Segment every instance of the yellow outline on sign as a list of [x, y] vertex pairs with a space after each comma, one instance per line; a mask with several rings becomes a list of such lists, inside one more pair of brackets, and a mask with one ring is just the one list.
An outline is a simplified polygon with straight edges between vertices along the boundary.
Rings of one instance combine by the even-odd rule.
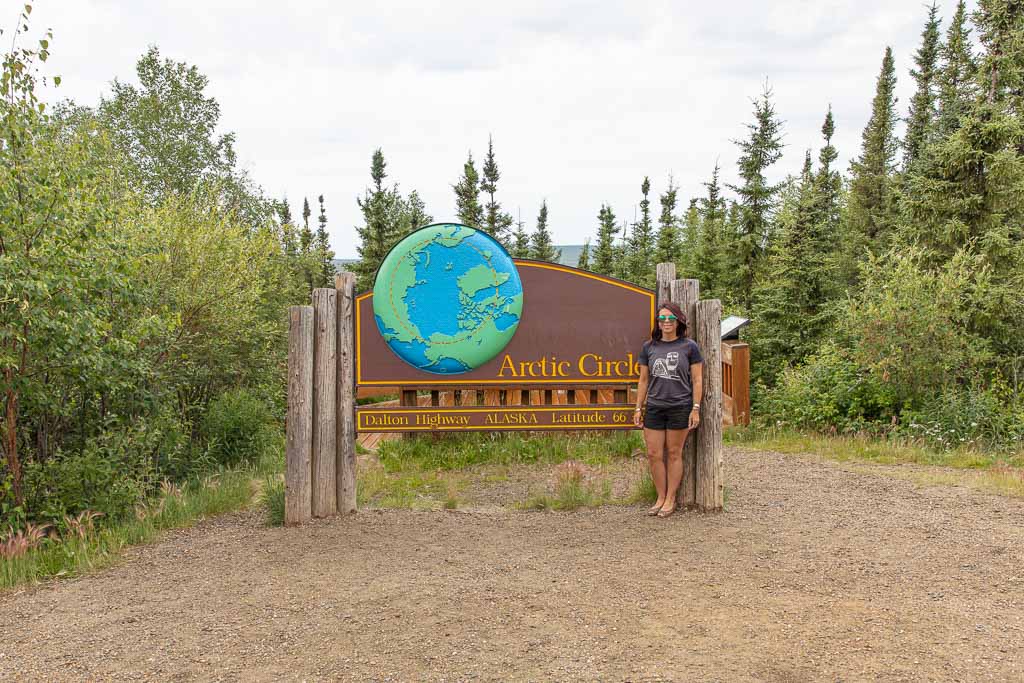
[[[461, 384], [456, 376], [441, 380], [414, 380], [362, 381], [361, 365], [362, 361], [360, 323], [362, 302], [373, 295], [372, 290], [355, 297], [355, 319], [354, 323], [356, 344], [356, 386], [449, 385]], [[652, 291], [599, 275], [560, 265], [513, 259], [513, 263], [518, 267], [530, 267], [554, 270], [592, 279], [626, 289], [650, 297], [650, 319], [652, 328], [655, 320], [656, 293]], [[616, 382], [606, 378], [590, 379], [545, 379], [531, 378], [529, 382], [518, 382], [509, 379], [487, 380], [463, 380], [463, 384], [502, 384], [512, 386], [519, 384], [601, 384], [610, 385], [630, 382]]]

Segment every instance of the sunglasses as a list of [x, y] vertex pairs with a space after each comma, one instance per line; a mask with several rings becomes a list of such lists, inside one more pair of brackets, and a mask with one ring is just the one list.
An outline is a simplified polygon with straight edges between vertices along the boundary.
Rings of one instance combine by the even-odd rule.
[[674, 321], [678, 319], [675, 315], [658, 315], [657, 320], [662, 322], [669, 321]]

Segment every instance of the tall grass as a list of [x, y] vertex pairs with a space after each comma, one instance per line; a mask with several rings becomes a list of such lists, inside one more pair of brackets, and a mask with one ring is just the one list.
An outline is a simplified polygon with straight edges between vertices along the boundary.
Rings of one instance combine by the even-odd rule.
[[136, 507], [134, 514], [127, 520], [113, 525], [58, 537], [48, 537], [33, 548], [17, 556], [0, 558], [0, 590], [48, 578], [79, 575], [109, 566], [115, 562], [126, 547], [151, 542], [164, 530], [190, 526], [201, 519], [246, 507], [252, 502], [256, 488], [254, 478], [259, 475], [268, 476], [270, 471], [280, 466], [278, 454], [265, 456], [254, 468], [230, 469], [191, 479], [180, 487], [165, 483], [159, 495]]

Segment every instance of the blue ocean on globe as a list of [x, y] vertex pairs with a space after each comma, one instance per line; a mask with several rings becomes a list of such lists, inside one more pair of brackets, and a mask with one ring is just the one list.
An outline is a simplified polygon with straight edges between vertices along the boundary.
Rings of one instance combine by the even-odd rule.
[[514, 263], [499, 243], [485, 233], [459, 224], [439, 224], [420, 229], [403, 239], [386, 257], [377, 275], [374, 287], [374, 313], [379, 330], [392, 351], [410, 365], [435, 374], [457, 374], [472, 370], [492, 359], [507, 345], [519, 323], [523, 301], [522, 285]]

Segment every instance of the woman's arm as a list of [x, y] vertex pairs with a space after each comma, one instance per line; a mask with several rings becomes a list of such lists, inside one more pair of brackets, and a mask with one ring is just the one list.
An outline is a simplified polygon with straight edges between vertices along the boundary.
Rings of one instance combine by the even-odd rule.
[[702, 377], [703, 362], [690, 365], [690, 372], [692, 383], [694, 407], [689, 416], [689, 429], [693, 429], [698, 426], [700, 421], [699, 406], [703, 394]]
[[640, 375], [637, 387], [637, 392], [636, 407], [633, 415], [634, 419], [633, 421], [635, 426], [640, 427], [642, 422], [642, 408], [645, 402], [648, 389], [649, 377], [649, 368], [645, 365], [640, 365]]

